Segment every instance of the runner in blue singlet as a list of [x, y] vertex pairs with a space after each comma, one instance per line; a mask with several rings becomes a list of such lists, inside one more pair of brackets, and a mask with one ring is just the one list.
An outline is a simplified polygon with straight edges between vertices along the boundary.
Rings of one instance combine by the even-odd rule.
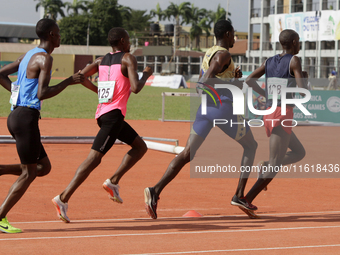
[[[11, 92], [11, 97], [10, 102], [12, 106], [12, 111], [9, 116], [7, 123], [9, 131], [16, 141], [16, 145], [21, 164], [0, 166], [0, 175], [9, 174], [19, 176], [10, 189], [6, 198], [0, 208], [0, 231], [8, 233], [18, 233], [23, 231], [10, 225], [6, 216], [11, 209], [20, 199], [37, 176], [45, 176], [51, 171], [51, 165], [49, 159], [40, 140], [40, 133], [38, 123], [40, 116], [41, 100], [50, 98], [58, 94], [68, 86], [72, 84], [81, 83], [84, 79], [84, 75], [77, 73], [58, 84], [51, 87], [48, 86], [51, 78], [51, 71], [53, 59], [50, 54], [60, 45], [60, 37], [59, 28], [56, 22], [50, 19], [41, 19], [36, 26], [36, 32], [41, 41], [38, 47], [31, 50], [21, 56], [14, 62], [4, 67], [0, 70], [0, 84], [6, 89]], [[12, 83], [10, 82], [9, 75], [18, 71], [18, 80]]]

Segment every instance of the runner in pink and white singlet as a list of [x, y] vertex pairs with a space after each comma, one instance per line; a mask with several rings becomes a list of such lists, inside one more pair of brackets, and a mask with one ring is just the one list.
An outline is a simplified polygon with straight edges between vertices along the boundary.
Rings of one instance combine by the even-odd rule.
[[126, 113], [128, 99], [131, 93], [139, 93], [153, 72], [150, 67], [146, 67], [143, 72], [143, 77], [139, 79], [137, 71], [137, 62], [135, 57], [129, 53], [130, 49], [129, 34], [122, 28], [112, 28], [108, 35], [108, 39], [113, 51], [102, 57], [98, 58], [91, 64], [86, 66], [81, 72], [87, 77], [92, 76], [99, 71], [98, 87], [86, 78], [82, 84], [89, 89], [97, 93], [99, 102], [95, 117], [100, 129], [94, 141], [90, 152], [87, 158], [78, 168], [72, 180], [65, 190], [59, 195], [52, 199], [60, 219], [67, 223], [71, 221], [66, 215], [68, 207], [68, 201], [77, 188], [81, 185], [89, 175], [100, 163], [102, 158], [113, 145], [117, 139], [131, 146], [131, 148], [124, 157], [120, 165], [112, 177], [108, 179], [103, 183], [103, 187], [109, 194], [109, 198], [118, 203], [122, 203], [123, 201], [119, 194], [119, 189], [118, 182], [127, 171], [139, 160], [143, 157], [147, 150], [146, 144], [131, 126], [124, 120]]

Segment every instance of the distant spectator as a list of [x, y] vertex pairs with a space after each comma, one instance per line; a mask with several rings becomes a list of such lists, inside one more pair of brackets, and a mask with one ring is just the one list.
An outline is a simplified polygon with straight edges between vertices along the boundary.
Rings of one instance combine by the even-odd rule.
[[337, 90], [337, 73], [335, 68], [334, 67], [330, 75], [329, 76], [328, 81], [329, 79], [329, 86], [328, 84], [327, 90], [330, 90], [334, 88], [334, 90]]

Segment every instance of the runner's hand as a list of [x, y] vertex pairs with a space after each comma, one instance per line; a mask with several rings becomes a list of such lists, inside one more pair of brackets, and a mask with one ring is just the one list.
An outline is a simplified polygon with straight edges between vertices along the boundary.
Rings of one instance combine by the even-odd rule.
[[150, 77], [153, 73], [153, 70], [148, 66], [143, 70], [143, 74], [144, 73], [148, 76], [146, 77]]
[[302, 71], [302, 74], [304, 78], [308, 78], [308, 73], [306, 71]]
[[242, 76], [243, 75], [241, 70], [239, 66], [235, 69], [234, 74], [236, 79], [237, 78], [241, 78]]
[[71, 76], [70, 77], [71, 81], [70, 85], [75, 84], [81, 83], [83, 82], [85, 78], [84, 74], [81, 74], [81, 70], [79, 70], [79, 71]]

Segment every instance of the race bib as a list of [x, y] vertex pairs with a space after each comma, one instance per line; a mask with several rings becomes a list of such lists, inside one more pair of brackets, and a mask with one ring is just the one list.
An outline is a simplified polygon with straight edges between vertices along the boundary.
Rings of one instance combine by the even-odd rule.
[[267, 79], [268, 97], [268, 99], [272, 99], [273, 97], [273, 91], [275, 87], [277, 91], [277, 98], [278, 100], [281, 99], [281, 93], [282, 89], [287, 87], [288, 81], [288, 79], [282, 78], [275, 78], [271, 77]]
[[9, 103], [12, 105], [16, 105], [17, 103], [18, 98], [19, 94], [20, 85], [17, 85], [16, 82], [13, 82], [11, 85], [11, 95]]
[[112, 99], [114, 91], [116, 81], [99, 81], [98, 84], [98, 95], [99, 103], [108, 103], [112, 101]]

